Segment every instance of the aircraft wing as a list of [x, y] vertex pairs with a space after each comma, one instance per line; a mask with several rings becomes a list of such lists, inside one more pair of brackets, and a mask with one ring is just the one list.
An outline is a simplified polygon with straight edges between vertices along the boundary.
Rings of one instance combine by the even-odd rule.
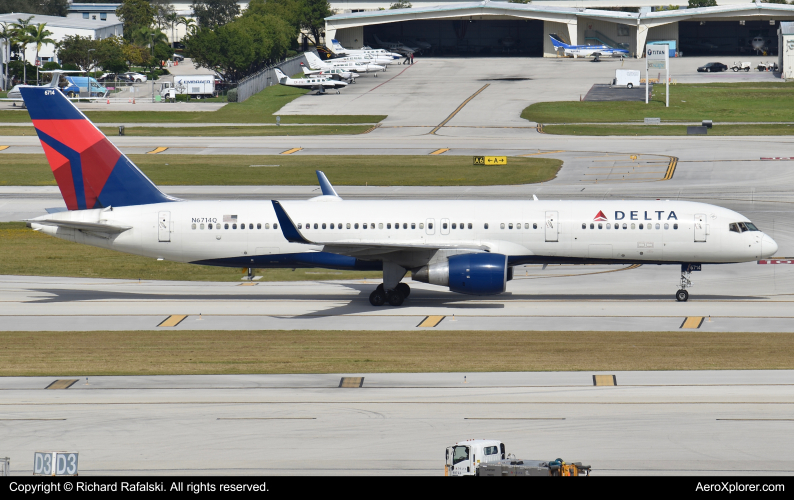
[[112, 234], [119, 234], [133, 228], [130, 226], [120, 226], [108, 224], [88, 222], [45, 219], [31, 219], [25, 221], [29, 227], [33, 224], [37, 224], [60, 227], [85, 231]]
[[445, 249], [481, 251], [488, 251], [490, 247], [474, 242], [460, 242], [453, 244], [429, 244], [422, 242], [408, 243], [404, 242], [397, 244], [373, 240], [312, 241], [305, 237], [293, 222], [290, 217], [278, 201], [271, 200], [284, 236], [289, 242], [324, 246], [323, 251], [355, 257], [377, 257], [396, 252], [405, 251], [421, 251]]

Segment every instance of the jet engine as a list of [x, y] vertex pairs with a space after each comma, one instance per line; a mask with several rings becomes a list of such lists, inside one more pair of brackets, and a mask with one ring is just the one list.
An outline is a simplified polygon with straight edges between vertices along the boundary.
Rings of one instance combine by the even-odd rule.
[[509, 270], [506, 255], [491, 253], [473, 253], [451, 256], [445, 261], [430, 264], [413, 270], [412, 280], [443, 286], [448, 286], [450, 290], [459, 293], [477, 295], [489, 295], [503, 293], [506, 288], [506, 283], [509, 279]]

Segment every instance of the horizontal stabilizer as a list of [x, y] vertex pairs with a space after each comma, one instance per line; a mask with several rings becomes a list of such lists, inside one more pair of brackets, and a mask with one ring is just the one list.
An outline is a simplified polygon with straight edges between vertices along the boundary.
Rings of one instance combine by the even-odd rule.
[[131, 226], [121, 226], [99, 223], [44, 219], [34, 219], [25, 221], [30, 228], [32, 224], [38, 224], [42, 225], [60, 227], [85, 231], [113, 234], [118, 234], [126, 231], [132, 228]]

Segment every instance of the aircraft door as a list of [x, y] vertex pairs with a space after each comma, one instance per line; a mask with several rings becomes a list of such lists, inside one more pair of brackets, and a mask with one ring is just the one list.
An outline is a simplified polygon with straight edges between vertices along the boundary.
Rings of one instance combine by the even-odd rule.
[[443, 235], [448, 235], [450, 232], [450, 224], [449, 219], [441, 219], [440, 222], [441, 223], [440, 232]]
[[558, 242], [559, 225], [558, 216], [558, 212], [554, 211], [546, 211], [545, 214], [545, 242]]
[[426, 230], [426, 234], [431, 235], [435, 234], [434, 221], [434, 219], [426, 219], [426, 227], [425, 225]]
[[694, 242], [706, 242], [706, 214], [695, 214], [694, 229]]
[[170, 229], [171, 227], [170, 212], [164, 211], [166, 212], [158, 212], [158, 242], [170, 242]]

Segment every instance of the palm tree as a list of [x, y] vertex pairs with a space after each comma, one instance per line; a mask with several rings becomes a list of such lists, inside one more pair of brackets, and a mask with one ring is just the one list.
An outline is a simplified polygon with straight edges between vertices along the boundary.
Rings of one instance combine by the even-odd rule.
[[140, 29], [133, 34], [133, 39], [134, 43], [140, 46], [145, 46], [153, 49], [154, 46], [159, 43], [168, 43], [167, 37], [163, 32], [155, 28], [145, 27]]
[[30, 38], [30, 42], [36, 45], [36, 61], [39, 61], [39, 53], [43, 44], [49, 43], [52, 44], [56, 43], [55, 40], [48, 38], [53, 33], [46, 29], [46, 23], [41, 23], [37, 25], [31, 25], [27, 27], [28, 34]]
[[22, 46], [23, 74], [23, 84], [26, 83], [26, 68], [27, 64], [26, 55], [26, 48], [28, 44], [32, 43], [32, 39], [28, 29], [30, 26], [30, 22], [34, 16], [30, 16], [26, 19], [18, 18], [18, 23], [12, 23], [13, 31], [14, 41]]
[[177, 26], [181, 24], [184, 24], [186, 29], [186, 33], [190, 33], [197, 28], [195, 20], [191, 18], [184, 17], [180, 17], [176, 24], [177, 24]]
[[172, 35], [171, 40], [171, 44], [172, 50], [174, 47], [175, 38], [174, 33], [174, 27], [179, 23], [180, 17], [176, 12], [170, 12], [165, 18], [167, 25], [171, 27]]
[[10, 54], [10, 45], [14, 35], [13, 28], [10, 28], [7, 23], [2, 23], [2, 29], [0, 29], [0, 40], [3, 40], [3, 53], [2, 57], [4, 69], [4, 78], [2, 84], [3, 90], [8, 90], [8, 61]]

